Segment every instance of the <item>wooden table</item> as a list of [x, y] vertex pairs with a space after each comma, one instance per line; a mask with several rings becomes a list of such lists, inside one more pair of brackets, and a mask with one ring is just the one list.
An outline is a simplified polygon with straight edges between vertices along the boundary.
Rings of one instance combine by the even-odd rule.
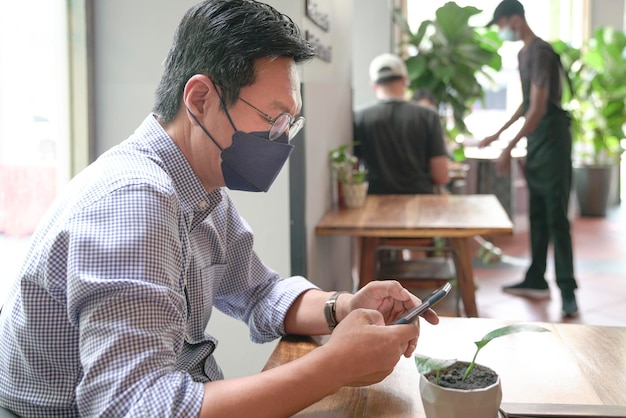
[[[626, 415], [626, 328], [562, 324], [540, 323], [553, 332], [547, 333], [525, 332], [506, 336], [493, 341], [480, 352], [477, 362], [496, 370], [501, 377], [503, 393], [503, 409], [554, 409], [575, 408], [582, 409], [584, 405], [594, 405], [598, 408], [606, 408], [601, 416], [617, 411]], [[425, 417], [418, 389], [419, 377], [413, 359], [402, 357], [393, 373], [380, 383], [366, 387], [356, 388], [345, 387], [336, 393], [323, 399], [296, 415], [309, 418], [322, 417]], [[491, 330], [512, 322], [482, 318], [441, 318], [441, 324], [433, 326], [423, 321], [416, 352], [438, 358], [453, 358], [470, 361], [475, 348], [473, 343]], [[275, 367], [305, 355], [323, 343], [328, 338], [285, 337], [278, 345], [266, 364], [266, 369]]]
[[513, 234], [513, 224], [496, 197], [492, 195], [368, 195], [364, 208], [354, 209], [340, 209], [334, 208], [328, 211], [316, 226], [316, 235], [336, 235], [351, 236], [360, 239], [359, 288], [375, 279], [376, 263], [376, 249], [388, 238], [429, 238], [438, 237], [449, 238], [451, 245], [457, 252], [459, 259], [458, 283], [466, 315], [471, 316], [478, 316], [475, 296], [470, 239], [476, 235], [491, 236]]

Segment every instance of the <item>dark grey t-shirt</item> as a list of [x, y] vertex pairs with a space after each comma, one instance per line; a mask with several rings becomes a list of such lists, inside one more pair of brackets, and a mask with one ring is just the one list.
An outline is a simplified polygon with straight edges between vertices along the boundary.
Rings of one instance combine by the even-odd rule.
[[[536, 38], [527, 48], [523, 48], [518, 54], [519, 64], [519, 69], [522, 85], [528, 81], [538, 87], [549, 87], [549, 103], [561, 109], [562, 84], [561, 81], [561, 67], [558, 55], [554, 51], [551, 45], [547, 42], [539, 38]], [[529, 99], [525, 97], [525, 102]]]
[[368, 171], [369, 193], [374, 194], [426, 194], [433, 193], [434, 185], [430, 173], [430, 158], [446, 155], [446, 148], [444, 143], [441, 123], [438, 115], [435, 111], [412, 102], [391, 99], [376, 102], [354, 111], [354, 140], [361, 144], [355, 147], [355, 155], [362, 159]]

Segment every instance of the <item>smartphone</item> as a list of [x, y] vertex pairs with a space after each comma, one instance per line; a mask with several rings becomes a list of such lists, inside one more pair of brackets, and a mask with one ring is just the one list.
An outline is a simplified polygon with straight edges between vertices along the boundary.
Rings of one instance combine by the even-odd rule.
[[395, 325], [400, 324], [408, 324], [412, 322], [419, 317], [419, 315], [448, 295], [452, 287], [450, 283], [448, 282], [424, 299], [420, 305], [414, 308], [408, 312], [394, 323]]

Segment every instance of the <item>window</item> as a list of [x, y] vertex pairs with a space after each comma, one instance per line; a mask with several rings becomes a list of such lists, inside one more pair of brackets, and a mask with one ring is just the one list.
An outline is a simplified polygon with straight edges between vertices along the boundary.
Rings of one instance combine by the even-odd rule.
[[72, 94], [75, 84], [69, 74], [86, 75], [86, 65], [76, 61], [76, 51], [72, 46], [75, 41], [70, 35], [85, 38], [84, 22], [76, 27], [76, 16], [84, 16], [84, 5], [82, 1], [50, 0], [33, 0], [28, 2], [1, 2], [0, 7], [0, 115], [0, 248], [3, 264], [3, 274], [0, 280], [0, 305], [4, 299], [24, 256], [29, 237], [61, 187], [68, 181], [73, 171], [77, 169], [77, 160], [84, 166], [87, 158], [78, 156], [72, 149], [87, 149], [86, 144], [78, 147], [70, 140], [77, 127], [86, 125], [87, 112], [83, 111], [80, 124], [72, 116], [71, 102], [80, 103], [87, 90]]

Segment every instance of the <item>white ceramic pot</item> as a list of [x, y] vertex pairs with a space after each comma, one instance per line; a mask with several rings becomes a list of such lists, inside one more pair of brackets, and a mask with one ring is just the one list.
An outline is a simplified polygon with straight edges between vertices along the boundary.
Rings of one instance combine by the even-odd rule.
[[420, 392], [425, 412], [427, 418], [497, 418], [502, 396], [501, 384], [499, 376], [495, 383], [488, 387], [480, 389], [470, 390], [466, 390], [452, 389], [438, 386], [430, 382], [422, 375], [420, 375]]
[[344, 201], [347, 208], [358, 208], [364, 206], [367, 195], [368, 186], [368, 182], [364, 182], [362, 183], [351, 184], [349, 183], [343, 183], [342, 185]]

